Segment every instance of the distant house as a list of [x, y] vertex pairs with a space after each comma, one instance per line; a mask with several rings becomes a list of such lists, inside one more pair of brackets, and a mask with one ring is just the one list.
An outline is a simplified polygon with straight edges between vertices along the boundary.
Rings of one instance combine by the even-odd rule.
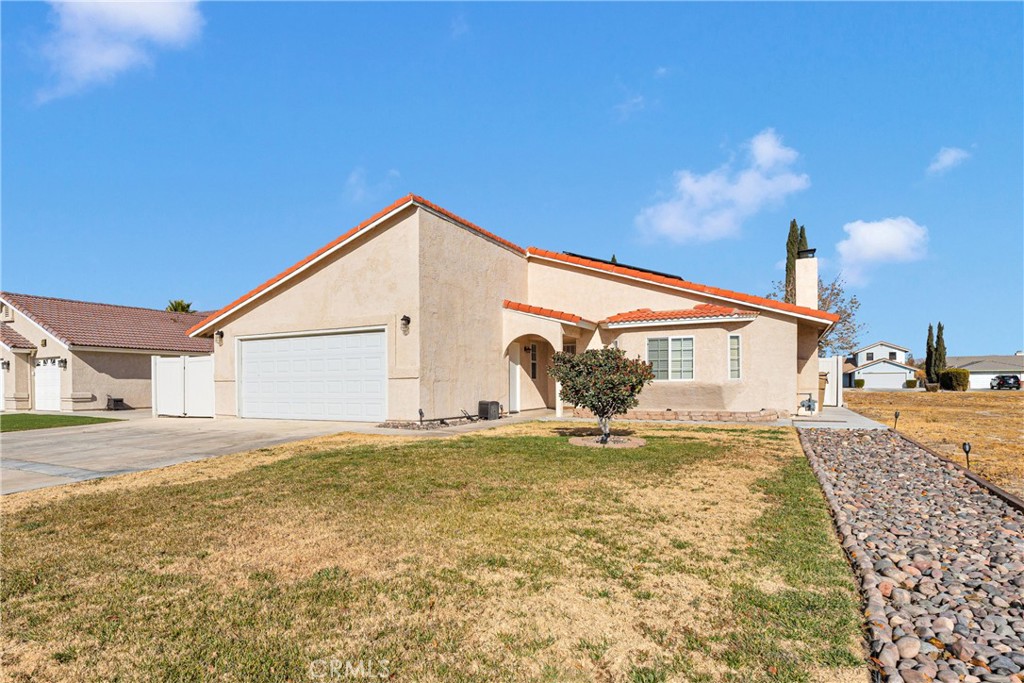
[[121, 398], [129, 408], [149, 408], [152, 402], [151, 357], [211, 354], [213, 340], [187, 337], [186, 331], [205, 317], [200, 313], [175, 313], [159, 310], [0, 292], [0, 410], [69, 411], [105, 409], [108, 397]]
[[856, 386], [856, 380], [864, 380], [864, 388], [896, 389], [905, 387], [907, 381], [915, 378], [916, 368], [905, 363], [910, 349], [883, 341], [878, 341], [853, 352], [844, 366], [844, 386], [849, 387]]
[[969, 388], [974, 389], [990, 389], [990, 380], [997, 375], [1015, 375], [1020, 379], [1024, 373], [1024, 354], [1019, 352], [1014, 355], [956, 356], [947, 358], [947, 367], [966, 369], [970, 372], [970, 381]]

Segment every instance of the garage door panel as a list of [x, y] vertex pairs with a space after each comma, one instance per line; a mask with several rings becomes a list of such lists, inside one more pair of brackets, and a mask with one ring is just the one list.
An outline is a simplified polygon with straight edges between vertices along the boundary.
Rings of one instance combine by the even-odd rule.
[[383, 331], [269, 339], [247, 340], [240, 342], [241, 384], [241, 400], [240, 415], [244, 417], [381, 421], [385, 419], [386, 385], [385, 341]]

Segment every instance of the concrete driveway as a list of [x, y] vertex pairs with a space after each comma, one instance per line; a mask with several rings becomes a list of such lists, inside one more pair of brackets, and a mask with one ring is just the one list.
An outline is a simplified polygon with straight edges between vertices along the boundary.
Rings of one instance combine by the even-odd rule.
[[308, 421], [177, 418], [153, 418], [133, 415], [123, 422], [3, 433], [0, 437], [0, 493], [5, 494], [150, 469], [345, 431], [376, 433], [390, 433], [363, 423]]

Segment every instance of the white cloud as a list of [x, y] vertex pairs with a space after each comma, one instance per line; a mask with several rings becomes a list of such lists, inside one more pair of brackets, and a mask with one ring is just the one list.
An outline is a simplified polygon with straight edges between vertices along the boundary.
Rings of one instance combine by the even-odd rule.
[[735, 171], [730, 162], [704, 175], [685, 170], [676, 172], [672, 196], [666, 200], [645, 208], [635, 217], [634, 224], [642, 232], [650, 236], [665, 237], [678, 243], [712, 241], [738, 235], [744, 221], [764, 209], [782, 203], [785, 198], [810, 186], [810, 176], [791, 170], [799, 155], [796, 150], [783, 145], [781, 138], [769, 127], [755, 136], [747, 144], [748, 159], [744, 167]]
[[670, 74], [670, 70], [664, 66], [660, 66], [655, 69], [654, 74], [655, 78], [661, 78], [665, 77]]
[[97, 2], [57, 1], [50, 2], [55, 16], [55, 29], [43, 47], [43, 52], [54, 72], [55, 83], [39, 92], [36, 97], [43, 102], [75, 93], [95, 84], [109, 81], [125, 71], [151, 63], [151, 52], [155, 47], [183, 48], [198, 37], [202, 30], [203, 20], [195, 1], [178, 0], [173, 2], [127, 2], [119, 1]]
[[926, 256], [929, 235], [927, 227], [919, 225], [909, 218], [903, 216], [870, 222], [857, 220], [842, 226], [848, 237], [836, 245], [844, 277], [852, 284], [866, 284], [867, 272], [875, 266], [888, 263], [902, 263], [920, 260]]
[[928, 174], [934, 175], [943, 173], [959, 165], [968, 159], [972, 155], [968, 151], [960, 148], [952, 147], [942, 147], [936, 154], [927, 169]]
[[450, 37], [455, 40], [470, 32], [470, 26], [464, 14], [457, 14], [452, 20], [450, 26]]
[[634, 114], [645, 109], [647, 105], [646, 99], [640, 94], [629, 96], [614, 107], [619, 119], [624, 121]]
[[351, 171], [346, 180], [343, 195], [345, 200], [353, 204], [358, 204], [378, 200], [385, 194], [391, 191], [394, 184], [400, 177], [400, 172], [391, 168], [379, 182], [371, 183], [367, 180], [367, 174], [365, 169], [360, 166]]

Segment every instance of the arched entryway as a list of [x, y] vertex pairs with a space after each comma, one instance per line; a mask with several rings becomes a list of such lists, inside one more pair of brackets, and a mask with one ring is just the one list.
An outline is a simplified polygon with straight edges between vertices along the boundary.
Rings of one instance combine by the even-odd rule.
[[509, 362], [509, 388], [508, 411], [512, 413], [548, 408], [553, 410], [557, 404], [557, 389], [555, 380], [549, 376], [548, 372], [555, 350], [551, 343], [539, 335], [526, 334], [518, 337], [509, 344], [506, 350]]

